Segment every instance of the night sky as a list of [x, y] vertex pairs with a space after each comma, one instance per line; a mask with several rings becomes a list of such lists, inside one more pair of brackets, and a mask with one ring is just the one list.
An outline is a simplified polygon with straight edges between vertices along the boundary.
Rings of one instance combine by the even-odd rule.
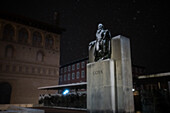
[[110, 30], [113, 37], [117, 35], [122, 35], [126, 37], [130, 38], [131, 44], [131, 51], [132, 63], [136, 65], [142, 66], [146, 68], [146, 73], [151, 73], [170, 72], [170, 36], [169, 29], [170, 25], [169, 20], [170, 11], [169, 10], [170, 4], [169, 4], [162, 0], [112, 0], [31, 0], [27, 1], [21, 0], [1, 0], [0, 5], [0, 10], [18, 14], [31, 18], [46, 22], [52, 24], [54, 23], [53, 18], [54, 12], [59, 12], [60, 16], [60, 27], [67, 29], [62, 35], [61, 40], [61, 60], [60, 64], [62, 65], [78, 59], [84, 58], [88, 56], [88, 43], [96, 39], [95, 35], [97, 28], [98, 23], [103, 23], [106, 29]]

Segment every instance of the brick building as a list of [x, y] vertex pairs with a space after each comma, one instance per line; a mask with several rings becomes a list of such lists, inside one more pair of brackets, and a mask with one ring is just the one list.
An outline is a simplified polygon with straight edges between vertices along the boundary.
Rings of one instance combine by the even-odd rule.
[[79, 60], [71, 62], [71, 63], [64, 65], [60, 67], [60, 74], [59, 85], [64, 84], [68, 84], [82, 82], [86, 82], [86, 64], [88, 63], [88, 59], [86, 58]]
[[[61, 66], [60, 69], [60, 74], [59, 85], [66, 84], [77, 83], [82, 82], [86, 82], [86, 65], [88, 62], [88, 58], [83, 58], [85, 59], [80, 59], [67, 64]], [[139, 75], [144, 74], [145, 70], [145, 68], [141, 66], [133, 65], [132, 66], [132, 73], [134, 80], [139, 76]]]
[[50, 25], [46, 23], [27, 18], [21, 16], [10, 14], [0, 12], [0, 104], [33, 104], [38, 103], [39, 94], [43, 94], [43, 91], [37, 90], [37, 88], [46, 85], [53, 85], [58, 84], [59, 73], [60, 57], [60, 38], [62, 31], [64, 30], [55, 25]]

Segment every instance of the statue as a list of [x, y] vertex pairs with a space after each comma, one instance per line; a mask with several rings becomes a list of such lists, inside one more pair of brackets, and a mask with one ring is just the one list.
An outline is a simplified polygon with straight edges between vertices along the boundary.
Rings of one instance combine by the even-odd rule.
[[107, 30], [104, 30], [104, 26], [101, 24], [99, 24], [98, 27], [98, 29], [96, 33], [96, 41], [91, 42], [89, 46], [92, 47], [94, 46], [94, 59], [95, 57], [94, 61], [104, 60], [105, 59], [110, 58], [111, 52], [111, 46], [110, 42], [111, 38], [111, 34], [110, 34], [109, 30], [105, 29]]

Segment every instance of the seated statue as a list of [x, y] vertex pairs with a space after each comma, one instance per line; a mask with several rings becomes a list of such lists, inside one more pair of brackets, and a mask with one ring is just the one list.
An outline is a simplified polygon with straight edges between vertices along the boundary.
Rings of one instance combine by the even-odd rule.
[[110, 39], [111, 41], [111, 35], [109, 31], [110, 30], [105, 29], [107, 30], [104, 30], [104, 26], [101, 24], [99, 24], [98, 27], [98, 29], [96, 33], [96, 41], [91, 42], [90, 44], [94, 45], [95, 49], [94, 50], [94, 57], [95, 57], [94, 61], [104, 60], [105, 59], [110, 58], [111, 52]]

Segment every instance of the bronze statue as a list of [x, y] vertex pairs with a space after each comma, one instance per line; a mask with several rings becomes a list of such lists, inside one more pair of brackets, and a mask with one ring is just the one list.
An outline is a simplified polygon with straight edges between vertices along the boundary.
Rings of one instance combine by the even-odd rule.
[[99, 24], [98, 27], [98, 29], [96, 33], [96, 41], [94, 42], [93, 43], [95, 47], [94, 54], [95, 59], [94, 59], [95, 61], [102, 60], [109, 58], [110, 58], [111, 52], [110, 39], [111, 41], [111, 35], [109, 31], [110, 30], [105, 29], [107, 30], [104, 30], [104, 26], [101, 24]]

